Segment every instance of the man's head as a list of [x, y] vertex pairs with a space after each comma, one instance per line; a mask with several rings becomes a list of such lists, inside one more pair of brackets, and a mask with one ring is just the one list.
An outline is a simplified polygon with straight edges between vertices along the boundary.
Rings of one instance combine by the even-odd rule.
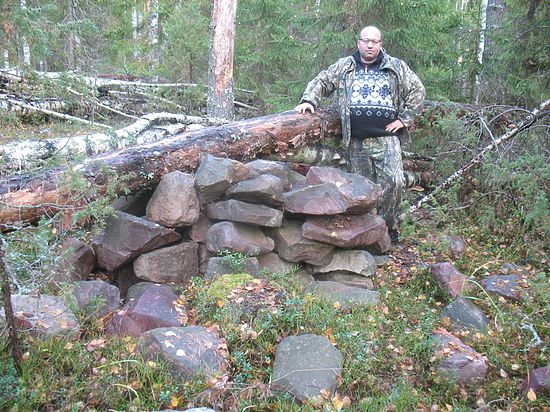
[[361, 30], [357, 43], [357, 45], [362, 61], [366, 63], [373, 63], [377, 58], [380, 51], [382, 47], [382, 35], [379, 29], [373, 26], [367, 26]]

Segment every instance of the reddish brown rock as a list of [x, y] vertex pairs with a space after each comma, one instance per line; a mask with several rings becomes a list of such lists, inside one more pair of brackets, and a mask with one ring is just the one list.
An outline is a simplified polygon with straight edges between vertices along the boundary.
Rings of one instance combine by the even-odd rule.
[[324, 167], [312, 166], [309, 170], [306, 176], [306, 183], [312, 185], [320, 184], [330, 182], [335, 184], [340, 192], [345, 196], [348, 204], [346, 211], [348, 213], [356, 213], [361, 214], [366, 213], [372, 210], [376, 207], [376, 203], [382, 194], [382, 187], [362, 175], [348, 173], [340, 169], [332, 167]]
[[317, 215], [331, 215], [343, 213], [348, 209], [348, 204], [346, 199], [338, 189], [336, 185], [332, 183], [325, 183], [321, 184], [302, 187], [285, 193], [284, 196], [285, 201], [284, 208], [286, 212], [298, 214]]
[[263, 204], [276, 207], [281, 206], [284, 202], [283, 192], [284, 190], [284, 183], [279, 177], [268, 174], [263, 174], [255, 178], [240, 182], [226, 190], [225, 195], [226, 197], [239, 200], [250, 203]]
[[198, 263], [198, 244], [192, 241], [180, 243], [172, 246], [162, 248], [140, 255], [133, 263], [134, 274], [139, 278], [156, 283], [175, 283], [183, 285], [187, 284], [191, 277], [197, 275], [199, 270]]
[[108, 271], [115, 271], [138, 256], [142, 254], [174, 242], [180, 240], [181, 235], [171, 230], [150, 221], [127, 214], [123, 212], [118, 212], [108, 219], [103, 235], [94, 240], [94, 250], [96, 254], [99, 266]]
[[332, 255], [334, 251], [334, 246], [307, 239], [302, 236], [301, 223], [293, 222], [289, 221], [284, 223], [282, 227], [271, 230], [269, 233], [275, 242], [275, 250], [281, 258], [289, 262], [304, 262], [317, 265], [323, 265], [328, 263], [332, 259]]
[[200, 212], [200, 204], [197, 192], [194, 185], [194, 179], [193, 175], [183, 173], [178, 171], [174, 171], [163, 176], [151, 198], [147, 205], [146, 212], [146, 216], [150, 220], [166, 227], [176, 228], [182, 226], [188, 226], [194, 223], [198, 220]]
[[207, 232], [214, 222], [211, 222], [205, 215], [201, 215], [197, 221], [191, 227], [189, 234], [190, 239], [196, 242], [201, 243], [205, 243], [206, 239]]
[[322, 217], [308, 217], [302, 227], [303, 237], [334, 245], [343, 248], [363, 248], [383, 241], [387, 232], [387, 227], [383, 218], [376, 215], [365, 214], [361, 215], [347, 216], [343, 215]]
[[49, 283], [53, 288], [58, 289], [64, 283], [81, 280], [86, 280], [92, 271], [94, 267], [96, 260], [92, 247], [77, 239], [73, 238], [68, 238], [63, 243], [60, 253], [60, 260], [52, 270], [52, 274]]
[[283, 212], [279, 210], [263, 205], [253, 204], [232, 199], [230, 200], [217, 202], [206, 206], [208, 219], [224, 220], [251, 224], [256, 226], [269, 227], [277, 227], [281, 226], [283, 217]]
[[195, 176], [195, 184], [204, 202], [208, 203], [218, 200], [229, 187], [233, 184], [246, 179], [249, 174], [249, 170], [246, 165], [234, 160], [225, 158], [219, 158], [208, 154], [202, 157], [200, 165]]
[[527, 392], [531, 390], [539, 394], [550, 393], [550, 366], [547, 366], [534, 369], [529, 372], [526, 378], [522, 387], [523, 391]]
[[[138, 337], [148, 330], [165, 327], [180, 326], [186, 322], [184, 308], [180, 307], [177, 302], [178, 297], [174, 293], [171, 288], [166, 285], [160, 285], [152, 284], [138, 284], [132, 287], [128, 292], [128, 296], [133, 298], [128, 299], [123, 308], [115, 312], [109, 323], [106, 327], [106, 332], [110, 334], [126, 336], [127, 335]], [[140, 294], [132, 294], [132, 288], [140, 287]]]
[[283, 189], [288, 188], [289, 184], [289, 174], [290, 170], [285, 164], [278, 162], [260, 159], [250, 162], [246, 165], [250, 171], [251, 177], [255, 177], [259, 175], [272, 175], [277, 177], [280, 179]]
[[434, 335], [435, 355], [434, 360], [438, 361], [437, 370], [441, 376], [455, 380], [459, 383], [466, 384], [471, 384], [485, 379], [488, 368], [485, 358], [470, 347], [466, 345], [459, 339], [444, 330], [435, 330]]
[[464, 290], [470, 289], [470, 287], [467, 283], [468, 278], [457, 270], [457, 269], [448, 262], [443, 262], [430, 265], [429, 270], [436, 279], [449, 293], [453, 297], [460, 296]]
[[283, 274], [288, 274], [294, 272], [298, 266], [292, 263], [288, 262], [281, 258], [275, 253], [267, 253], [259, 256], [258, 260], [260, 271], [267, 271], [268, 273]]
[[209, 251], [215, 253], [225, 250], [231, 250], [242, 253], [253, 254], [267, 253], [273, 250], [274, 244], [273, 240], [265, 236], [263, 232], [258, 228], [234, 222], [220, 222], [211, 226], [207, 233], [206, 244]]

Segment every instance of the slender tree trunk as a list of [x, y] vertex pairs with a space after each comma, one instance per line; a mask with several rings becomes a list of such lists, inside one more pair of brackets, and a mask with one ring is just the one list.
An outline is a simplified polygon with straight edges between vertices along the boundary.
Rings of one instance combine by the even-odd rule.
[[10, 273], [5, 261], [5, 254], [6, 246], [4, 238], [0, 235], [0, 281], [5, 315], [12, 351], [12, 356], [14, 365], [18, 372], [21, 372], [21, 367], [22, 357], [19, 345], [18, 332], [11, 298]]
[[[30, 66], [31, 62], [30, 49], [30, 47], [24, 35], [21, 38], [22, 44], [23, 62], [26, 66]], [[26, 4], [26, 0], [20, 0], [20, 8], [23, 10], [27, 9]]]
[[148, 5], [149, 9], [149, 13], [148, 42], [150, 53], [151, 62], [154, 68], [158, 67], [160, 54], [159, 47], [159, 0], [150, 0]]
[[3, 51], [4, 64], [3, 65], [4, 69], [9, 69], [10, 65], [9, 64], [9, 52], [7, 48], [4, 48]]
[[137, 4], [137, 0], [135, 1], [132, 7], [132, 28], [133, 50], [133, 55], [134, 59], [139, 57], [138, 38], [139, 16]]
[[225, 119], [233, 119], [234, 115], [233, 72], [233, 64], [236, 14], [237, 0], [214, 0], [211, 23], [211, 46], [209, 60], [209, 87], [207, 105], [207, 113], [209, 117], [215, 117]]
[[76, 35], [74, 27], [74, 23], [76, 22], [75, 13], [75, 7], [74, 0], [67, 0], [67, 15], [66, 19], [71, 26], [67, 36], [67, 63], [70, 70], [75, 70], [77, 65], [76, 62]]
[[479, 32], [479, 36], [477, 54], [477, 62], [478, 66], [475, 78], [475, 98], [474, 100], [476, 104], [479, 104], [482, 90], [482, 82], [483, 60], [485, 49], [486, 42], [487, 16], [488, 0], [482, 0], [480, 8]]

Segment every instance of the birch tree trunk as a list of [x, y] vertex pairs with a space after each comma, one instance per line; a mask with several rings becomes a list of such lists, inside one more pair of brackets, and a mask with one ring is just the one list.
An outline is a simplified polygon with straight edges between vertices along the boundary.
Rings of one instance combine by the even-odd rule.
[[66, 49], [67, 53], [67, 62], [69, 69], [73, 70], [77, 69], [76, 49], [78, 42], [77, 37], [74, 26], [76, 22], [75, 11], [75, 7], [74, 0], [67, 0], [67, 12], [66, 19], [70, 27], [70, 29], [67, 34], [67, 45]]
[[474, 102], [479, 105], [482, 88], [482, 82], [483, 60], [485, 49], [485, 40], [487, 25], [487, 16], [488, 0], [482, 0], [480, 8], [479, 38], [478, 45], [477, 56], [477, 60], [478, 66], [475, 78], [475, 97]]
[[[30, 66], [31, 62], [30, 51], [30, 47], [27, 41], [25, 36], [23, 35], [21, 38], [22, 45], [23, 61], [24, 65], [29, 66]], [[23, 10], [27, 9], [26, 4], [26, 0], [20, 0], [20, 8]]]
[[160, 54], [159, 47], [159, 0], [150, 0], [148, 5], [149, 9], [148, 45], [150, 50], [151, 64], [152, 62], [154, 68], [158, 67]]
[[7, 48], [4, 48], [3, 51], [4, 64], [3, 65], [4, 69], [9, 69], [9, 52]]
[[208, 75], [209, 86], [207, 104], [207, 115], [210, 117], [220, 118], [229, 120], [234, 118], [233, 66], [236, 12], [237, 4], [237, 0], [214, 0], [211, 23], [211, 44], [209, 60], [209, 71]]
[[139, 15], [137, 5], [137, 0], [135, 1], [132, 7], [132, 28], [133, 50], [133, 55], [134, 59], [139, 57], [138, 40]]

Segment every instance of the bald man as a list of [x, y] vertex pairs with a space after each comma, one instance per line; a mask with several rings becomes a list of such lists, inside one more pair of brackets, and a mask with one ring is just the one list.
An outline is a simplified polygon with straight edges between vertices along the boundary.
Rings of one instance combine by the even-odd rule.
[[342, 127], [343, 141], [349, 147], [351, 171], [362, 175], [383, 186], [384, 192], [377, 208], [378, 212], [385, 220], [393, 243], [398, 243], [398, 223], [397, 218], [403, 194], [404, 181], [401, 145], [410, 142], [409, 128], [421, 111], [425, 95], [425, 89], [419, 78], [402, 60], [392, 57], [383, 49], [382, 34], [379, 29], [373, 26], [368, 26], [361, 30], [357, 42], [357, 49], [352, 55], [341, 59], [320, 73], [308, 84], [299, 104], [294, 110], [302, 114], [313, 113], [320, 103], [321, 98], [330, 96], [336, 92]]

